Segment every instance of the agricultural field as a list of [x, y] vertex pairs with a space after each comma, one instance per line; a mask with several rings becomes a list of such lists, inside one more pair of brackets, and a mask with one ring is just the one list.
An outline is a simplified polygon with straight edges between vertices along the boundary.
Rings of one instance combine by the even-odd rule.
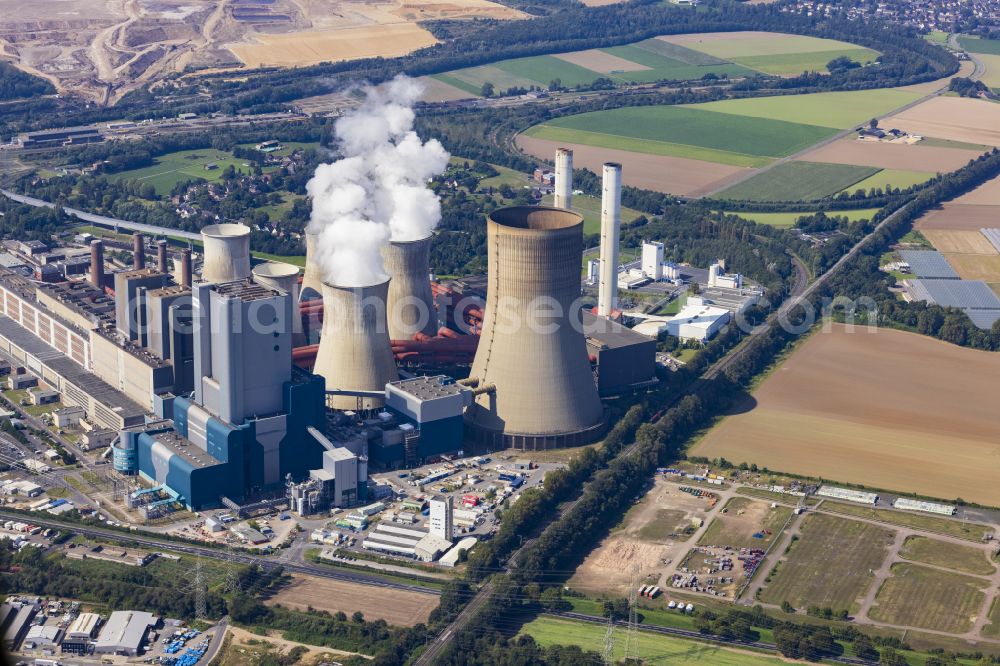
[[439, 603], [436, 595], [374, 587], [305, 575], [294, 574], [292, 581], [268, 599], [267, 604], [280, 604], [286, 607], [298, 610], [314, 609], [334, 613], [341, 611], [349, 615], [359, 610], [368, 619], [382, 619], [390, 624], [398, 626], [411, 626], [427, 621], [430, 613]]
[[[1000, 358], [996, 354], [959, 347], [913, 333], [882, 329], [833, 325], [812, 335], [755, 390], [745, 409], [723, 419], [694, 445], [690, 454], [753, 464], [779, 471], [947, 499], [961, 498], [992, 506], [1000, 505], [1000, 487], [994, 482], [1000, 472], [1000, 424], [995, 416], [1000, 403], [992, 380], [1000, 371]], [[942, 392], [940, 386], [959, 386], [961, 390]]]
[[[584, 234], [595, 234], [600, 232], [601, 204], [601, 198], [588, 195], [574, 195], [572, 199], [572, 209], [584, 217]], [[621, 220], [623, 225], [628, 225], [643, 214], [639, 211], [623, 206], [621, 210]], [[541, 204], [549, 206], [553, 204], [554, 195], [545, 195]]]
[[973, 146], [963, 147], [934, 145], [932, 140], [925, 139], [914, 144], [863, 141], [851, 136], [822, 146], [803, 155], [801, 159], [808, 161], [868, 166], [896, 170], [916, 170], [921, 172], [944, 173], [956, 170], [966, 165], [969, 161], [977, 158], [984, 150]]
[[1000, 105], [986, 100], [959, 97], [937, 96], [885, 119], [881, 124], [887, 127], [897, 128], [908, 133], [973, 144], [984, 144], [990, 146], [1000, 146]]
[[877, 168], [834, 164], [829, 164], [797, 161], [780, 164], [773, 168], [762, 172], [719, 193], [717, 198], [738, 201], [806, 201], [822, 199], [844, 190], [853, 190], [855, 185], [870, 178], [879, 172]]
[[913, 535], [907, 538], [899, 554], [902, 558], [920, 563], [929, 564], [953, 570], [958, 572], [982, 576], [988, 576], [996, 573], [996, 568], [990, 561], [990, 551], [978, 547], [962, 545], [918, 535]]
[[989, 580], [937, 570], [906, 563], [895, 563], [891, 570], [892, 575], [883, 584], [876, 597], [876, 602], [869, 612], [869, 617], [877, 621], [899, 626], [910, 626], [952, 633], [964, 633], [971, 630], [974, 622], [982, 610], [985, 599], [984, 589], [989, 587]]
[[[109, 177], [114, 180], [133, 180], [151, 184], [160, 196], [168, 194], [177, 183], [189, 180], [214, 181], [221, 179], [223, 172], [231, 165], [240, 173], [251, 173], [251, 166], [242, 160], [236, 159], [230, 153], [212, 149], [198, 149], [172, 153], [155, 158], [155, 165], [117, 173]], [[218, 167], [211, 170], [205, 169], [208, 164], [214, 164]]]
[[972, 35], [961, 35], [958, 39], [959, 43], [966, 51], [977, 54], [1000, 55], [1000, 40], [983, 39]]
[[[694, 641], [640, 631], [638, 635], [638, 645], [635, 653], [644, 663], [664, 665], [685, 664], [711, 664], [715, 666], [778, 666], [787, 663], [779, 658], [766, 656], [747, 651], [727, 649]], [[532, 636], [536, 642], [545, 647], [553, 645], [577, 645], [586, 650], [603, 653], [604, 629], [589, 623], [545, 616], [540, 616], [522, 627], [520, 634]], [[624, 636], [619, 636], [615, 642], [615, 661], [624, 659]]]
[[991, 283], [1000, 282], [1000, 254], [947, 254], [946, 259], [963, 280], [979, 280]]
[[730, 546], [734, 548], [756, 548], [767, 549], [778, 537], [793, 511], [790, 507], [780, 505], [773, 508], [767, 503], [762, 501], [755, 501], [745, 497], [733, 497], [716, 516], [698, 541], [698, 545], [713, 546]]
[[981, 232], [976, 230], [960, 230], [924, 229], [921, 233], [931, 244], [935, 249], [944, 254], [998, 255], [997, 250]]
[[822, 507], [824, 511], [882, 522], [891, 525], [927, 532], [935, 533], [981, 543], [986, 535], [994, 534], [994, 528], [987, 525], [962, 521], [926, 514], [886, 509], [881, 509], [855, 504], [832, 501], [828, 499], [823, 501]]
[[1000, 594], [995, 597], [990, 610], [989, 618], [990, 622], [982, 630], [982, 636], [989, 638], [1000, 638]]
[[769, 74], [784, 76], [794, 76], [807, 71], [826, 71], [826, 64], [834, 58], [845, 56], [862, 64], [873, 61], [879, 55], [876, 51], [840, 41], [768, 32], [746, 31], [725, 33], [678, 35], [662, 38], [670, 43], [723, 59]]
[[[781, 227], [793, 227], [802, 216], [812, 215], [815, 211], [772, 213], [734, 211], [726, 211], [726, 214], [734, 215], [751, 220], [759, 224]], [[845, 210], [825, 211], [828, 216], [847, 217], [849, 221], [870, 220], [880, 209], [859, 209], [857, 210]]]
[[851, 192], [858, 190], [867, 191], [873, 189], [879, 190], [896, 189], [904, 189], [924, 183], [934, 177], [934, 173], [918, 171], [895, 169], [883, 169], [869, 177], [848, 187], [844, 191]]
[[845, 609], [853, 613], [874, 579], [870, 572], [879, 568], [888, 555], [894, 536], [890, 530], [862, 522], [821, 514], [811, 514], [803, 520], [799, 536], [777, 566], [777, 571], [771, 573], [759, 595], [760, 600], [766, 603], [778, 604], [787, 601], [797, 608], [812, 606], [829, 607], [837, 611]]

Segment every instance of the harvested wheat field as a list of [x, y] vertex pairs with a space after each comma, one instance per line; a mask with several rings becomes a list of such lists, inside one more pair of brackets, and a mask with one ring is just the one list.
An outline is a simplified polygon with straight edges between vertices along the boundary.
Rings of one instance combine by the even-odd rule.
[[1000, 104], [978, 99], [940, 96], [932, 98], [922, 103], [887, 118], [882, 122], [883, 126], [897, 128], [909, 133], [955, 141], [994, 146], [1000, 146]]
[[293, 574], [293, 580], [265, 602], [270, 605], [280, 604], [289, 608], [301, 610], [311, 607], [318, 610], [333, 613], [340, 611], [350, 615], [359, 610], [368, 619], [382, 619], [390, 624], [398, 626], [412, 626], [427, 621], [430, 613], [439, 603], [438, 595], [364, 585], [305, 575]]
[[419, 81], [424, 85], [425, 90], [421, 97], [421, 101], [434, 102], [452, 101], [462, 99], [468, 99], [474, 97], [473, 95], [456, 87], [429, 76], [420, 77]]
[[944, 499], [962, 498], [993, 506], [1000, 505], [1000, 486], [995, 482], [1000, 470], [1000, 395], [996, 390], [996, 378], [1000, 373], [1000, 354], [962, 348], [921, 335], [885, 329], [872, 333], [860, 326], [852, 332], [838, 324], [829, 331], [815, 333], [755, 391], [746, 411], [725, 418], [693, 447], [691, 454], [757, 464], [775, 470], [903, 492], [915, 492]]
[[247, 66], [253, 68], [272, 66], [290, 67], [310, 65], [326, 61], [330, 62], [380, 56], [388, 58], [401, 56], [438, 42], [431, 33], [416, 24], [406, 23], [393, 24], [281, 34], [259, 34], [253, 37], [257, 43], [233, 44], [228, 45], [229, 50]]
[[897, 169], [944, 173], [959, 169], [980, 155], [978, 151], [944, 147], [933, 147], [916, 144], [912, 145], [862, 141], [851, 137], [830, 143], [803, 155], [800, 159], [806, 161], [877, 167], [884, 169]]
[[[1000, 206], [1000, 178], [995, 178], [986, 182], [967, 193], [955, 199], [952, 203], [957, 204], [988, 206]], [[1000, 220], [1000, 209], [996, 218]]]
[[979, 280], [987, 282], [1000, 282], [1000, 255], [996, 254], [989, 255], [981, 254], [946, 254], [945, 257], [962, 279], [969, 280]]
[[571, 148], [574, 152], [574, 166], [587, 169], [600, 174], [603, 163], [609, 161], [620, 162], [623, 166], [623, 184], [683, 196], [700, 196], [721, 186], [729, 179], [746, 173], [746, 168], [683, 158], [647, 154], [567, 143], [518, 135], [515, 142], [521, 150], [536, 157], [549, 160], [553, 159], [556, 148], [563, 147]]
[[925, 230], [921, 232], [934, 247], [939, 252], [947, 254], [998, 255], [997, 250], [980, 231], [966, 230], [934, 230]]
[[983, 228], [996, 227], [1000, 211], [1000, 207], [985, 205], [968, 205], [951, 202], [925, 214], [918, 219], [914, 227], [922, 232], [929, 230], [960, 230], [977, 231]]
[[596, 72], [605, 73], [649, 70], [653, 68], [596, 49], [558, 54], [554, 54], [554, 57]]

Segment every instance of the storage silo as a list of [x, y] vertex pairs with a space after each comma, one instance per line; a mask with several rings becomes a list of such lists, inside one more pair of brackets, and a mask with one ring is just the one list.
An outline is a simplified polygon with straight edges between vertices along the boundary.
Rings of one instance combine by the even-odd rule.
[[317, 234], [306, 231], [305, 235], [306, 241], [306, 261], [304, 274], [299, 293], [299, 300], [308, 300], [319, 299], [323, 297], [323, 273], [322, 268], [317, 260]]
[[[323, 283], [324, 318], [321, 337], [313, 372], [325, 378], [327, 390], [369, 391], [384, 391], [386, 383], [397, 380], [398, 376], [386, 324], [386, 302], [389, 286], [388, 280], [379, 284], [360, 287], [344, 287]], [[357, 409], [375, 409], [384, 405], [383, 398], [344, 396], [328, 396], [327, 404], [332, 408], [346, 410]]]
[[251, 276], [250, 253], [250, 228], [241, 224], [224, 223], [204, 227], [201, 231], [204, 248], [204, 254], [201, 281], [216, 284], [240, 280]]
[[583, 217], [570, 211], [544, 207], [513, 207], [496, 210], [488, 218], [488, 291], [481, 338], [469, 378], [482, 387], [465, 418], [477, 439], [492, 445], [536, 450], [581, 444], [595, 440], [603, 434], [605, 421], [589, 362], [585, 338], [580, 322], [581, 258], [583, 247]]
[[438, 330], [436, 311], [430, 284], [429, 251], [433, 235], [414, 241], [392, 241], [382, 247], [381, 253], [386, 271], [390, 277], [387, 304], [387, 318], [389, 337], [394, 340], [409, 340], [418, 333], [434, 336]]

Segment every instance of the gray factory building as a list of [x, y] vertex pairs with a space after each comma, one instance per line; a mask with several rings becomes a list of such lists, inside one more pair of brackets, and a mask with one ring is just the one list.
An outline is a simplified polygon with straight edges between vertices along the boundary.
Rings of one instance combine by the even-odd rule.
[[656, 380], [655, 368], [656, 340], [636, 332], [616, 322], [596, 316], [584, 309], [582, 319], [589, 354], [596, 358], [597, 366], [598, 390], [602, 396], [629, 390]]
[[149, 629], [158, 623], [158, 618], [148, 612], [136, 611], [116, 611], [112, 613], [95, 644], [94, 654], [111, 654], [131, 656], [138, 655], [146, 639]]

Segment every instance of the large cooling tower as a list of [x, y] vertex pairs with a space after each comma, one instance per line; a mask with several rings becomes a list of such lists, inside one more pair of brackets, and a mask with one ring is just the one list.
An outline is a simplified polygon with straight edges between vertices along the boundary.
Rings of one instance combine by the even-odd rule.
[[305, 300], [318, 299], [323, 297], [323, 271], [318, 261], [316, 252], [317, 238], [316, 234], [306, 232], [306, 262], [304, 274], [299, 294], [300, 300]]
[[302, 330], [302, 320], [297, 305], [299, 286], [298, 277], [300, 268], [290, 264], [279, 262], [266, 262], [253, 267], [252, 272], [255, 281], [264, 286], [283, 291], [292, 296], [293, 302], [297, 304], [294, 309], [293, 324], [293, 344], [300, 344], [304, 341], [300, 337]]
[[250, 257], [249, 250], [250, 228], [244, 225], [227, 223], [203, 227], [201, 231], [204, 247], [204, 256], [202, 272], [202, 281], [215, 284], [245, 279], [251, 275]]
[[580, 268], [583, 239], [583, 217], [565, 210], [537, 207], [513, 207], [493, 211], [488, 220], [488, 289], [482, 334], [470, 375], [482, 387], [495, 387], [495, 391], [482, 391], [466, 413], [466, 420], [480, 440], [496, 445], [536, 450], [591, 442], [604, 432], [603, 412], [588, 360], [585, 338], [579, 324]]
[[[387, 383], [399, 379], [385, 322], [385, 306], [389, 285], [387, 281], [380, 284], [363, 287], [342, 287], [323, 283], [324, 318], [321, 338], [313, 372], [325, 378], [327, 390], [383, 391]], [[358, 398], [353, 396], [328, 396], [328, 405], [336, 409], [352, 410], [358, 407]], [[362, 398], [361, 409], [373, 409], [383, 406], [384, 400], [376, 398]]]
[[383, 247], [381, 252], [386, 270], [390, 277], [387, 305], [388, 330], [391, 340], [408, 340], [418, 333], [434, 336], [438, 328], [429, 274], [429, 252], [432, 235], [415, 241], [393, 241]]

